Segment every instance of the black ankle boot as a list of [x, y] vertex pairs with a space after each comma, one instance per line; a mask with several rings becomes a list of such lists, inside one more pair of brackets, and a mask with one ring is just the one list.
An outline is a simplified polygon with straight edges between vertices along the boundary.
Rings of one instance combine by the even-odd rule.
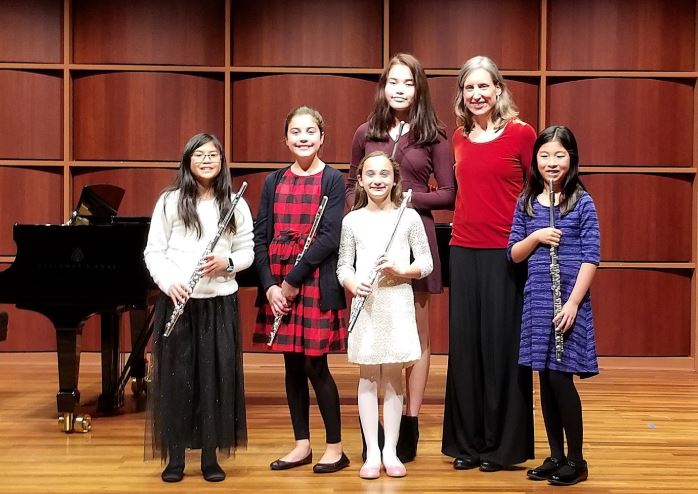
[[[385, 443], [385, 436], [384, 429], [380, 421], [378, 423], [378, 446], [380, 451], [382, 451]], [[367, 455], [367, 446], [365, 440], [362, 424], [359, 418], [359, 424], [361, 433], [362, 443], [362, 459], [365, 463]]]
[[558, 470], [549, 477], [549, 483], [555, 485], [567, 486], [576, 484], [583, 481], [587, 480], [588, 476], [588, 469], [587, 462], [583, 460], [580, 461], [568, 459], [566, 464], [562, 465]]
[[215, 448], [207, 448], [202, 450], [201, 461], [201, 469], [204, 479], [209, 482], [219, 482], [224, 480], [226, 476], [225, 473], [219, 465], [217, 461], [216, 451]]
[[419, 432], [418, 417], [403, 415], [400, 424], [400, 430], [396, 449], [397, 455], [401, 462], [405, 463], [413, 461], [416, 456], [419, 436]]
[[167, 465], [160, 476], [164, 482], [178, 482], [182, 480], [184, 475], [184, 468], [185, 464], [184, 459], [184, 452], [177, 449], [169, 451], [169, 460]]

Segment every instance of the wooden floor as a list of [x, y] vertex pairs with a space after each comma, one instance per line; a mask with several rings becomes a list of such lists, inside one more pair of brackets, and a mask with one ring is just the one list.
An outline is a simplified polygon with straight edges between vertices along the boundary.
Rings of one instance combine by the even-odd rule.
[[[284, 398], [282, 361], [270, 356], [247, 355], [245, 364], [249, 438], [249, 448], [222, 464], [229, 477], [221, 484], [206, 484], [198, 470], [198, 462], [188, 463], [183, 482], [171, 485], [160, 482], [160, 462], [143, 462], [144, 413], [137, 411], [137, 403], [129, 396], [123, 412], [113, 417], [95, 417], [91, 434], [63, 434], [55, 421], [55, 395], [57, 384], [55, 354], [4, 354], [0, 355], [0, 486], [1, 493], [79, 493], [98, 492], [119, 493], [298, 492], [318, 494], [328, 492], [488, 492], [511, 493], [560, 491], [544, 482], [527, 481], [524, 470], [484, 474], [478, 471], [456, 471], [451, 468], [450, 459], [440, 454], [445, 368], [445, 357], [436, 357], [422, 417], [418, 460], [409, 464], [406, 479], [359, 480], [360, 445], [355, 398], [356, 367], [346, 364], [344, 356], [333, 356], [332, 365], [343, 402], [343, 430], [345, 447], [352, 462], [351, 467], [334, 475], [314, 475], [309, 466], [284, 472], [270, 472], [268, 464], [292, 446], [292, 433]], [[590, 466], [590, 480], [567, 490], [578, 493], [661, 493], [698, 492], [698, 373], [675, 371], [610, 370], [579, 384], [585, 410], [585, 454]], [[100, 388], [98, 354], [83, 354], [80, 385], [85, 411], [92, 412]], [[536, 466], [548, 451], [538, 403], [536, 398], [536, 461], [527, 462], [526, 467]], [[322, 453], [324, 438], [318, 410], [313, 405], [311, 421], [315, 453]]]

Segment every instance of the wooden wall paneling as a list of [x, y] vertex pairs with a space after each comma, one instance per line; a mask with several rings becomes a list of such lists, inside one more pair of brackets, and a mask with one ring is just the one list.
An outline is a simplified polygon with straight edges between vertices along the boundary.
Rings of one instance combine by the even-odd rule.
[[61, 206], [63, 197], [62, 178], [62, 168], [0, 167], [0, 256], [13, 256], [16, 252], [16, 246], [13, 240], [13, 227], [14, 223], [29, 224], [63, 223], [65, 219], [61, 216]]
[[457, 84], [457, 77], [453, 76], [429, 76], [428, 81], [432, 102], [437, 115], [440, 121], [446, 128], [446, 133], [449, 139], [450, 139], [457, 126], [454, 107], [454, 104], [458, 89]]
[[233, 181], [233, 189], [237, 191], [243, 181], [248, 181], [248, 186], [243, 197], [250, 208], [253, 218], [256, 218], [264, 182], [268, 174], [274, 170], [267, 169], [258, 169], [238, 168], [234, 167], [231, 170]]
[[319, 110], [325, 120], [325, 140], [320, 155], [323, 160], [329, 163], [348, 163], [350, 159], [352, 137], [357, 127], [367, 119], [375, 92], [376, 82], [367, 78], [332, 75], [281, 74], [245, 77], [237, 77], [233, 82], [232, 94], [233, 104], [233, 147], [232, 158], [234, 162], [265, 162], [292, 163], [292, 155], [283, 142], [286, 114], [296, 106], [307, 105]]
[[588, 166], [601, 165], [642, 166], [691, 166], [693, 158], [693, 115], [694, 81], [629, 78], [549, 79], [547, 120], [549, 124], [565, 124], [574, 131], [579, 145], [581, 161]]
[[152, 72], [128, 72], [81, 72], [74, 74], [73, 88], [74, 156], [76, 160], [111, 160], [178, 161], [185, 143], [191, 136], [200, 132], [211, 132], [224, 139], [224, 89], [223, 74], [203, 74]]
[[294, 3], [292, 8], [284, 0], [259, 0], [254, 2], [234, 2], [232, 17], [232, 65], [237, 66], [277, 66], [382, 68], [382, 40], [383, 0], [308, 0]]
[[597, 273], [591, 291], [598, 350], [600, 355], [610, 356], [690, 356], [691, 312], [690, 286], [692, 273], [687, 270], [619, 269], [600, 269]]
[[62, 160], [62, 115], [63, 83], [62, 74], [54, 72], [15, 70], [0, 70], [0, 137], [0, 159], [33, 159]]
[[602, 260], [608, 261], [671, 262], [690, 262], [692, 258], [692, 176], [684, 175], [632, 174], [592, 174], [583, 174], [583, 180], [596, 204], [601, 230]]
[[0, 5], [0, 62], [31, 63], [62, 63], [62, 22], [63, 0], [4, 0]]
[[119, 0], [103, 2], [88, 0], [72, 0], [73, 40], [73, 62], [78, 63], [109, 64], [155, 64], [205, 66], [221, 66], [225, 64], [224, 58], [225, 2], [220, 0], [150, 0], [146, 2], [134, 0]]
[[426, 68], [460, 68], [467, 59], [477, 55], [486, 55], [493, 59], [500, 69], [513, 70], [537, 70], [539, 66], [539, 34], [540, 0], [504, 0], [494, 4], [485, 0], [446, 0], [439, 2], [426, 2], [419, 0], [392, 0], [390, 4], [390, 53], [407, 52], [417, 57]]
[[161, 193], [175, 181], [177, 171], [173, 168], [83, 168], [73, 169], [73, 193], [72, 204], [76, 204], [84, 185], [105, 184], [116, 185], [126, 190], [118, 212], [119, 216], [151, 216], [156, 202]]
[[50, 320], [37, 312], [27, 310], [17, 309], [14, 305], [0, 304], [0, 310], [8, 313], [9, 322], [7, 339], [3, 342], [0, 342], [0, 352], [21, 351], [55, 351], [56, 347], [56, 339], [55, 330]]
[[555, 70], [621, 70], [644, 71], [695, 71], [696, 29], [696, 0], [679, 0], [668, 2], [661, 0], [616, 1], [598, 0], [577, 1], [571, 0], [548, 0], [548, 68]]

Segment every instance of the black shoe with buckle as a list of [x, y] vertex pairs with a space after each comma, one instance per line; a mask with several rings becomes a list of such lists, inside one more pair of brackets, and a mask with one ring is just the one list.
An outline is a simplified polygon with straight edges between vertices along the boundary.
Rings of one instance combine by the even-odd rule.
[[561, 460], [556, 458], [551, 457], [547, 457], [541, 465], [533, 469], [528, 470], [527, 473], [528, 478], [532, 480], [548, 480], [550, 476], [566, 463], [565, 460]]
[[576, 484], [583, 481], [587, 480], [588, 476], [588, 469], [587, 462], [583, 460], [579, 461], [576, 461], [568, 459], [566, 464], [562, 465], [557, 471], [550, 476], [548, 480], [550, 484], [562, 486], [567, 486]]

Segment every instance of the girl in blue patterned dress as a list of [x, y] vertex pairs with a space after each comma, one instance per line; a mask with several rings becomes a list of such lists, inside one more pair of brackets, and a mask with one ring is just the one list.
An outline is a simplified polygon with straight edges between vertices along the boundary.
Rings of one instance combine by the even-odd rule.
[[[528, 275], [524, 291], [524, 305], [520, 341], [519, 363], [539, 371], [542, 411], [551, 452], [542, 465], [528, 471], [528, 477], [533, 480], [547, 480], [554, 485], [571, 485], [587, 479], [588, 473], [587, 465], [582, 455], [583, 429], [581, 402], [573, 381], [574, 373], [583, 378], [598, 374], [597, 357], [589, 289], [600, 259], [599, 228], [594, 203], [579, 179], [579, 161], [577, 144], [572, 132], [564, 126], [552, 126], [541, 132], [534, 145], [533, 155], [537, 163], [516, 208], [508, 246], [509, 258], [516, 263], [527, 261]], [[553, 296], [550, 269], [550, 245], [558, 248], [562, 310], [553, 318]], [[564, 333], [564, 352], [560, 362], [555, 359], [554, 325]], [[553, 178], [555, 203], [551, 206], [549, 183]], [[555, 227], [550, 226], [550, 207], [554, 208]], [[568, 452], [565, 456], [564, 443], [566, 435]]]

